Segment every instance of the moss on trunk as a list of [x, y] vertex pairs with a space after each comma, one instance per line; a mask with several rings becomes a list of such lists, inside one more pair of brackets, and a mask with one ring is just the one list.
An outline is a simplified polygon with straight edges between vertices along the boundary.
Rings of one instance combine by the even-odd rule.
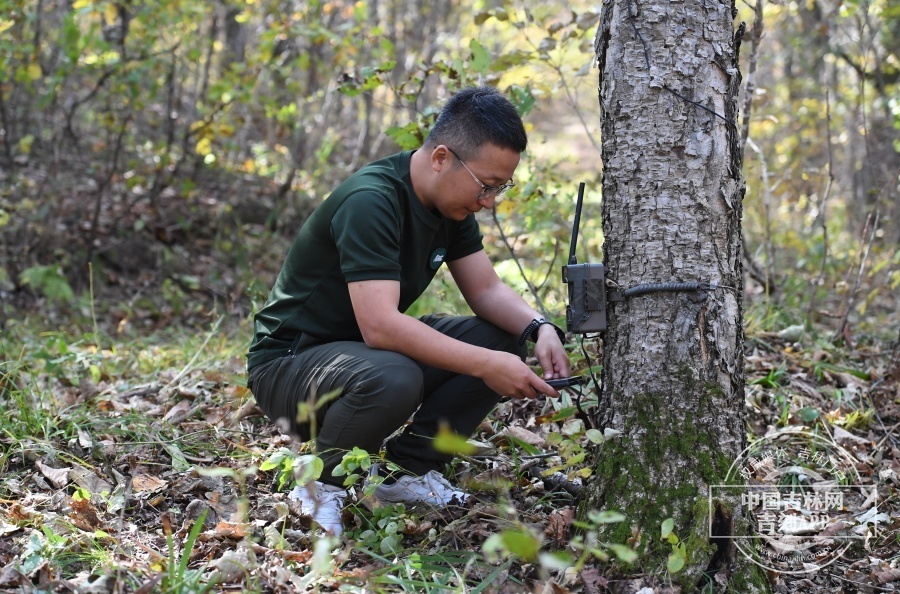
[[[709, 485], [724, 483], [733, 459], [718, 451], [715, 432], [706, 427], [697, 425], [691, 415], [679, 420], [662, 409], [672, 393], [694, 396], [699, 404], [698, 414], [707, 415], [720, 399], [721, 389], [716, 385], [697, 385], [688, 369], [675, 374], [679, 381], [672, 392], [664, 394], [640, 394], [633, 398], [632, 415], [628, 415], [623, 434], [604, 443], [597, 453], [594, 483], [597, 487], [582, 506], [582, 514], [591, 509], [618, 510], [628, 518], [626, 522], [611, 525], [603, 538], [611, 542], [632, 544], [641, 555], [642, 568], [649, 573], [664, 571], [673, 546], [660, 538], [661, 525], [668, 517], [675, 520], [675, 533], [685, 545], [687, 560], [684, 571], [671, 577], [684, 587], [702, 581], [704, 572], [718, 570], [713, 561], [726, 541], [710, 539], [710, 508]], [[712, 503], [729, 522], [733, 514], [733, 503], [717, 500]], [[730, 525], [722, 528], [730, 531]]]

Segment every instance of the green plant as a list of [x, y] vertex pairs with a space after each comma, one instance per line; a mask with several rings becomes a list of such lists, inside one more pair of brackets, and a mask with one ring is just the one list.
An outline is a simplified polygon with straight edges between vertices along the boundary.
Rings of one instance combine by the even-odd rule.
[[[467, 550], [455, 551], [439, 551], [429, 554], [416, 552], [400, 557], [384, 556], [360, 546], [361, 551], [383, 564], [382, 568], [373, 570], [367, 577], [366, 587], [376, 587], [375, 591], [407, 592], [414, 593], [449, 592], [467, 592], [471, 594], [479, 594], [496, 583], [513, 564], [513, 559], [511, 558], [493, 567], [487, 564], [479, 553]], [[468, 576], [473, 569], [477, 569], [481, 577], [474, 579]], [[524, 584], [511, 575], [506, 578], [524, 588]]]
[[531, 562], [537, 560], [542, 545], [542, 537], [522, 525], [511, 528], [505, 529], [488, 537], [482, 545], [482, 549], [487, 559], [496, 561], [500, 556], [513, 557], [524, 562]]
[[31, 532], [21, 555], [20, 571], [27, 575], [45, 563], [52, 563], [60, 572], [73, 573], [86, 567], [92, 570], [111, 561], [111, 557], [108, 551], [109, 534], [100, 530], [90, 533], [79, 530], [68, 524], [63, 523], [57, 526], [46, 524]]
[[561, 462], [545, 470], [543, 475], [548, 476], [558, 472], [564, 472], [569, 480], [580, 478], [584, 479], [590, 476], [593, 471], [590, 465], [585, 463], [589, 455], [588, 443], [598, 445], [602, 443], [606, 438], [616, 435], [614, 431], [608, 430], [606, 434], [596, 429], [586, 428], [584, 422], [576, 416], [578, 409], [571, 401], [568, 395], [564, 392], [562, 398], [553, 404], [557, 410], [548, 416], [541, 418], [547, 422], [556, 422], [562, 424], [559, 432], [551, 432], [547, 438], [548, 445], [556, 447]]
[[788, 382], [786, 365], [783, 361], [777, 368], [770, 369], [764, 376], [755, 378], [747, 382], [751, 385], [759, 386], [766, 391], [771, 391], [771, 397], [774, 401], [778, 409], [779, 413], [777, 423], [778, 426], [785, 426], [789, 423], [791, 400], [782, 387]]
[[[52, 424], [47, 414], [47, 409], [44, 405], [46, 392], [35, 386], [31, 391], [20, 385], [21, 377], [20, 372], [26, 369], [16, 366], [8, 371], [2, 376], [4, 400], [11, 405], [9, 409], [11, 414], [0, 417], [0, 433], [4, 434], [12, 441], [17, 443], [30, 438], [41, 438], [52, 432]], [[12, 453], [11, 449], [5, 453], [5, 457]]]
[[788, 425], [790, 414], [790, 408], [791, 402], [786, 394], [780, 390], [774, 391], [774, 399], [779, 411], [779, 417], [775, 425], [783, 427]]
[[65, 303], [73, 301], [75, 297], [74, 293], [68, 281], [59, 266], [55, 265], [35, 266], [25, 269], [20, 275], [20, 282], [33, 288], [49, 299]]
[[194, 523], [182, 548], [180, 555], [176, 550], [174, 536], [167, 516], [163, 516], [163, 523], [168, 550], [168, 557], [166, 571], [161, 582], [161, 589], [164, 594], [200, 594], [210, 591], [211, 586], [203, 583], [203, 569], [187, 569], [198, 536], [203, 526], [208, 510], [204, 509]]
[[58, 534], [49, 526], [45, 525], [39, 530], [32, 531], [22, 556], [21, 572], [28, 575], [46, 561], [52, 561], [68, 550], [70, 542], [66, 537]]
[[406, 507], [402, 504], [390, 504], [377, 507], [372, 512], [371, 518], [359, 513], [363, 520], [363, 526], [354, 533], [354, 538], [361, 544], [368, 548], [378, 550], [384, 555], [397, 555], [400, 551], [406, 525]]
[[293, 481], [298, 485], [303, 486], [320, 477], [324, 467], [322, 460], [317, 456], [313, 454], [298, 455], [286, 447], [282, 447], [261, 463], [259, 469], [263, 471], [275, 470], [278, 481], [278, 489], [282, 490]]
[[368, 452], [358, 447], [354, 447], [351, 451], [347, 452], [343, 457], [339, 466], [332, 471], [332, 476], [347, 476], [344, 480], [344, 485], [349, 486], [355, 483], [368, 473], [372, 465], [372, 457]]
[[684, 567], [687, 557], [686, 546], [684, 542], [679, 539], [673, 531], [674, 527], [674, 518], [668, 518], [661, 524], [661, 534], [660, 538], [671, 544], [672, 550], [668, 557], [667, 564], [667, 570], [671, 573], [678, 573]]
[[537, 562], [543, 571], [573, 569], [581, 570], [590, 558], [605, 562], [614, 557], [623, 563], [633, 563], [637, 558], [637, 552], [623, 544], [600, 541], [598, 535], [602, 526], [606, 524], [622, 522], [626, 517], [618, 512], [589, 510], [586, 515], [586, 521], [576, 521], [572, 524], [581, 530], [569, 542], [569, 548], [577, 553], [577, 558], [572, 556], [568, 551], [542, 551], [542, 537], [523, 526], [515, 526], [503, 530], [488, 537], [482, 548], [487, 559], [495, 561], [501, 557], [513, 558], [525, 562]]
[[825, 380], [825, 376], [826, 372], [831, 373], [846, 373], [867, 382], [872, 380], [871, 374], [854, 369], [850, 367], [834, 364], [824, 360], [820, 360], [813, 363], [812, 369], [814, 377], [820, 382]]
[[785, 376], [787, 371], [785, 363], [782, 362], [777, 368], [770, 369], [766, 375], [762, 377], [753, 379], [749, 383], [753, 385], [759, 385], [762, 387], [772, 389], [776, 389], [784, 385]]
[[870, 426], [875, 416], [875, 410], [870, 408], [863, 410], [853, 410], [846, 414], [841, 414], [840, 410], [835, 413], [827, 413], [826, 418], [834, 425], [840, 426], [847, 430], [858, 429], [864, 429]]
[[580, 570], [588, 560], [592, 557], [604, 562], [610, 560], [613, 555], [622, 563], [630, 564], [637, 560], [637, 553], [629, 547], [620, 543], [612, 543], [599, 541], [598, 534], [605, 525], [623, 522], [627, 518], [622, 514], [616, 511], [600, 510], [589, 510], [586, 514], [587, 521], [576, 521], [572, 524], [582, 531], [571, 540], [570, 547], [580, 554], [574, 563], [574, 567]]

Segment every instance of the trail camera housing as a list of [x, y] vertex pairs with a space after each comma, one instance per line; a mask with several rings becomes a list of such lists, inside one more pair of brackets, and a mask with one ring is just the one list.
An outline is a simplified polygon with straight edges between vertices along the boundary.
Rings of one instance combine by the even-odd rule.
[[607, 303], [606, 276], [607, 270], [604, 265], [587, 263], [579, 264], [575, 255], [585, 184], [581, 183], [579, 187], [568, 264], [562, 267], [562, 279], [568, 286], [568, 304], [566, 310], [567, 331], [581, 334], [595, 332], [604, 332], [607, 328], [607, 318], [606, 313]]
[[563, 281], [568, 284], [568, 295], [569, 303], [566, 309], [566, 320], [567, 330], [574, 333], [580, 333], [601, 332], [607, 330], [606, 305], [607, 301], [605, 280], [606, 268], [603, 264], [566, 264], [562, 270]]

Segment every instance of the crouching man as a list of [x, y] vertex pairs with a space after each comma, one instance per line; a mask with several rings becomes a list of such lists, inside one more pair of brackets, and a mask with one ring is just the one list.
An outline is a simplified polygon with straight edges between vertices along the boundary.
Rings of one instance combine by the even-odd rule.
[[[332, 474], [346, 452], [356, 446], [377, 454], [385, 439], [412, 418], [403, 431], [386, 442], [384, 458], [404, 470], [396, 475], [374, 465], [373, 472], [384, 477], [374, 496], [385, 502], [439, 507], [465, 503], [469, 496], [440, 474], [451, 457], [431, 447], [440, 423], [469, 437], [502, 397], [531, 398], [539, 394], [559, 395], [543, 380], [569, 376], [569, 364], [560, 332], [499, 279], [485, 253], [474, 212], [492, 208], [498, 197], [515, 184], [512, 178], [528, 139], [516, 108], [495, 88], [481, 87], [461, 90], [446, 103], [423, 147], [375, 161], [350, 176], [314, 211], [295, 239], [265, 306], [255, 315], [255, 338], [248, 354], [249, 385], [262, 411], [304, 441], [312, 439], [325, 468], [318, 482], [291, 492], [322, 528], [338, 536], [342, 531], [340, 512], [346, 496], [341, 477]], [[420, 296], [444, 262], [475, 316], [455, 317], [428, 315], [418, 319], [403, 313]], [[542, 379], [523, 363], [527, 339], [536, 341], [535, 352], [543, 371]], [[298, 406], [305, 402], [315, 414], [298, 416]]]

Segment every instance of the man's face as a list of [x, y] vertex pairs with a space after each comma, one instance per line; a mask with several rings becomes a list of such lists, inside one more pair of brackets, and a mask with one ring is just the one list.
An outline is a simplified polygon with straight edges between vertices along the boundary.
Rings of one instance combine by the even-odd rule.
[[510, 182], [520, 159], [520, 153], [488, 144], [483, 146], [476, 156], [464, 162], [453, 153], [452, 147], [441, 145], [437, 149], [446, 149], [446, 161], [447, 167], [441, 188], [434, 205], [443, 216], [455, 220], [463, 220], [466, 216], [480, 211], [485, 208], [492, 208], [497, 198], [497, 192], [499, 188]]

